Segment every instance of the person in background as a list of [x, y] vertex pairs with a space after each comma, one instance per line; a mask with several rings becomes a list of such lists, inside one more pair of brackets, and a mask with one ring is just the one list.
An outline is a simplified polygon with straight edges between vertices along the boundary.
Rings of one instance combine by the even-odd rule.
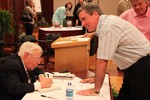
[[25, 3], [26, 4], [24, 10], [26, 10], [28, 12], [32, 15], [32, 21], [30, 22], [25, 22], [25, 25], [26, 35], [32, 35], [35, 21], [34, 20], [34, 19], [36, 16], [35, 4], [34, 4], [33, 0], [26, 0]]
[[132, 7], [129, 1], [127, 0], [121, 0], [118, 2], [117, 11], [117, 15], [119, 16], [120, 15], [125, 11], [132, 8]]
[[149, 29], [150, 23], [149, 24], [150, 20], [150, 9], [147, 4], [147, 1], [145, 0], [131, 0], [132, 9], [130, 9], [121, 14], [120, 17], [125, 20], [129, 22], [135, 26], [144, 34], [146, 38], [150, 41], [150, 27]]
[[27, 93], [32, 92], [39, 89], [44, 88], [50, 87], [52, 83], [52, 80], [49, 78], [44, 77], [44, 73], [42, 69], [38, 68], [37, 66], [40, 62], [42, 51], [41, 47], [38, 45], [34, 43], [30, 42], [24, 42], [21, 46], [19, 50], [18, 55], [9, 56], [0, 64], [2, 64], [0, 67], [0, 99], [3, 100], [21, 100], [23, 96]]
[[80, 21], [78, 16], [77, 13], [78, 9], [83, 5], [84, 1], [85, 0], [78, 0], [78, 4], [76, 5], [74, 10], [73, 13], [73, 19], [74, 17], [73, 22], [73, 26], [81, 26], [81, 21]]
[[147, 3], [148, 7], [150, 7], [150, 0], [148, 0]]
[[70, 2], [69, 2], [64, 5], [66, 6], [62, 6], [58, 8], [57, 8], [53, 15], [52, 22], [52, 23], [54, 27], [58, 27], [63, 26], [63, 22], [66, 18], [66, 14], [68, 14], [65, 12], [70, 11], [71, 11], [72, 7], [72, 3]]
[[86, 0], [87, 3], [89, 3], [93, 2], [93, 0]]
[[90, 83], [95, 82], [94, 88], [83, 90], [78, 91], [77, 94], [85, 96], [90, 95], [96, 95], [100, 93], [100, 90], [102, 86], [106, 72], [107, 66], [109, 60], [113, 60], [120, 68], [121, 69], [126, 69], [124, 73], [123, 84], [120, 90], [119, 95], [117, 100], [150, 100], [150, 76], [150, 55], [149, 57], [150, 51], [150, 46], [149, 42], [141, 32], [133, 25], [117, 16], [103, 14], [101, 10], [97, 4], [90, 3], [85, 5], [78, 10], [78, 14], [83, 26], [87, 28], [89, 32], [91, 31], [95, 31], [95, 33], [91, 34], [85, 34], [84, 37], [91, 37], [95, 35], [99, 36], [98, 37], [98, 42], [97, 57], [95, 69], [95, 76], [94, 78], [90, 78], [84, 79], [80, 82], [85, 83]]

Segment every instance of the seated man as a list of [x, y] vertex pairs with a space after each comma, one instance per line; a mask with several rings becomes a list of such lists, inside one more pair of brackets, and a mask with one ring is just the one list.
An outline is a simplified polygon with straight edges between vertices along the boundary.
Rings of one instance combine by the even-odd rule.
[[[0, 99], [3, 100], [21, 100], [23, 96], [27, 93], [32, 92], [39, 89], [43, 88], [50, 87], [52, 83], [52, 80], [49, 78], [44, 77], [44, 73], [43, 70], [38, 68], [37, 66], [40, 62], [41, 54], [42, 56], [42, 51], [41, 47], [34, 43], [30, 42], [24, 42], [21, 46], [19, 51], [18, 54], [19, 55], [8, 56], [5, 60], [4, 58], [2, 62], [1, 60], [0, 69]], [[37, 80], [39, 81], [36, 81]]]

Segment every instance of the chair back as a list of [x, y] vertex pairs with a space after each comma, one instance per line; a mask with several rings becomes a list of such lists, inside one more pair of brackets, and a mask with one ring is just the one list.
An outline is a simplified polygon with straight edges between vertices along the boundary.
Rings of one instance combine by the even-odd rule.
[[36, 38], [34, 37], [36, 36], [30, 35], [24, 35], [26, 36], [22, 36], [20, 39], [20, 43], [23, 43], [27, 41], [33, 42], [37, 42]]
[[59, 38], [60, 36], [61, 38], [61, 34], [59, 33], [51, 33], [49, 34], [45, 34], [45, 37], [47, 41], [52, 42]]

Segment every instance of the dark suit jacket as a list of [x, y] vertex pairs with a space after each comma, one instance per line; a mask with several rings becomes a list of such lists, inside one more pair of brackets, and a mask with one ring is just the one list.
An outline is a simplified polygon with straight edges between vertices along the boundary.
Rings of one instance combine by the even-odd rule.
[[28, 83], [28, 78], [26, 73], [22, 62], [19, 56], [15, 55], [13, 56], [7, 57], [7, 58], [2, 65], [1, 63], [0, 66], [0, 100], [21, 100], [23, 96], [27, 93], [35, 91], [34, 90], [34, 86], [33, 82], [35, 82], [38, 77], [38, 75], [44, 73], [42, 69], [36, 68], [30, 72], [29, 71], [32, 83]]

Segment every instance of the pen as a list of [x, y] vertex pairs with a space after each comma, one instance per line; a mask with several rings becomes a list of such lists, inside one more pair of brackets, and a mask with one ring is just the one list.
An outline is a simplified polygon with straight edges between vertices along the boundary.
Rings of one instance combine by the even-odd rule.
[[56, 99], [57, 100], [57, 98], [52, 97], [44, 95], [41, 95], [41, 97], [44, 97], [52, 99]]

